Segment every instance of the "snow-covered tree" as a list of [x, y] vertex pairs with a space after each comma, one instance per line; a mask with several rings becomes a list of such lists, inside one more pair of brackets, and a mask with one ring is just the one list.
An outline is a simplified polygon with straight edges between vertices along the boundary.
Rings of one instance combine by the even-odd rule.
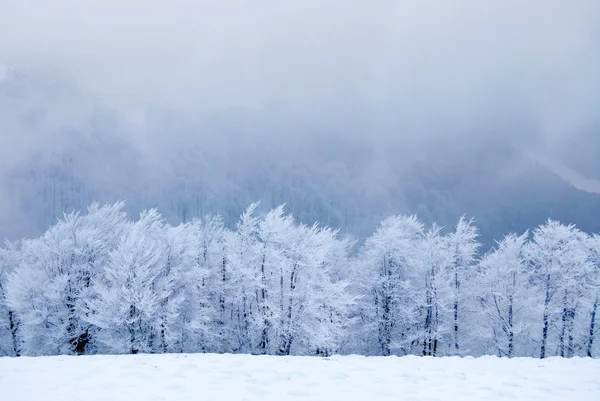
[[593, 346], [596, 333], [596, 323], [598, 306], [600, 299], [600, 235], [595, 234], [589, 238], [589, 247], [591, 259], [593, 266], [593, 272], [591, 273], [592, 293], [593, 304], [590, 314], [590, 318], [588, 334], [587, 349], [586, 353], [588, 357], [592, 357], [593, 351]]
[[564, 225], [556, 221], [548, 220], [545, 224], [538, 227], [533, 231], [533, 238], [527, 248], [528, 256], [533, 270], [532, 275], [534, 281], [541, 291], [544, 306], [543, 311], [540, 344], [540, 358], [545, 358], [548, 354], [548, 344], [555, 346], [558, 355], [570, 357], [575, 354], [575, 323], [578, 310], [581, 308], [589, 289], [591, 274], [593, 267], [586, 244], [587, 240], [586, 235], [572, 225]]
[[356, 255], [351, 255], [351, 241], [340, 239], [337, 229], [297, 223], [282, 205], [258, 216], [256, 203], [249, 206], [233, 230], [226, 229], [219, 215], [174, 226], [168, 224], [156, 210], [144, 211], [136, 221], [128, 221], [121, 203], [106, 206], [92, 205], [86, 214], [69, 213], [40, 237], [0, 248], [0, 352], [4, 355], [44, 355], [106, 353], [223, 352], [290, 355], [324, 355], [347, 352], [375, 355], [467, 355], [532, 356], [539, 347], [541, 358], [550, 355], [593, 355], [600, 284], [600, 238], [551, 220], [532, 231], [534, 236], [509, 234], [478, 262], [478, 233], [472, 222], [462, 217], [454, 230], [446, 234], [434, 223], [428, 230], [413, 216], [396, 216], [385, 219]]
[[85, 354], [94, 346], [92, 339], [96, 329], [87, 319], [87, 303], [93, 298], [92, 283], [106, 261], [116, 240], [120, 236], [125, 217], [121, 211], [123, 203], [101, 207], [95, 204], [90, 207], [86, 216], [75, 213], [67, 215], [40, 238], [23, 242], [21, 259], [18, 267], [7, 282], [7, 302], [20, 316], [24, 351], [28, 354]]
[[229, 304], [225, 307], [231, 311], [233, 345], [232, 352], [250, 353], [257, 352], [259, 342], [255, 320], [258, 313], [256, 299], [259, 298], [258, 291], [260, 284], [260, 267], [262, 262], [260, 252], [261, 245], [258, 239], [258, 232], [259, 218], [254, 213], [259, 203], [253, 203], [242, 213], [234, 231], [226, 233], [225, 241], [227, 250], [226, 271], [226, 279], [233, 290], [230, 298], [225, 301]]
[[366, 335], [372, 339], [377, 339], [377, 353], [381, 355], [390, 355], [395, 347], [400, 353], [406, 353], [414, 339], [412, 329], [417, 319], [416, 304], [409, 279], [411, 272], [414, 253], [420, 236], [423, 230], [423, 226], [415, 216], [395, 216], [384, 220], [373, 235], [365, 242], [359, 258], [359, 268], [362, 272], [358, 285], [362, 286], [363, 298], [361, 305], [362, 319], [367, 320]]
[[246, 352], [265, 354], [328, 354], [339, 348], [352, 299], [346, 290], [347, 285], [337, 274], [347, 257], [348, 243], [337, 239], [335, 230], [313, 226], [297, 225], [290, 215], [286, 215], [283, 206], [275, 208], [261, 218], [253, 216], [256, 205], [252, 205], [241, 217], [236, 230], [227, 235], [227, 285], [237, 289], [230, 297], [233, 320], [240, 348]]
[[528, 335], [527, 310], [535, 309], [534, 303], [529, 301], [531, 296], [527, 291], [530, 281], [527, 258], [524, 251], [527, 243], [528, 232], [521, 235], [510, 234], [497, 244], [496, 248], [486, 254], [480, 264], [481, 271], [476, 282], [481, 291], [480, 300], [483, 313], [488, 320], [486, 326], [490, 328], [494, 347], [498, 356], [504, 356], [511, 357], [515, 356], [515, 344], [524, 336]]
[[290, 282], [287, 278], [288, 274], [292, 275], [292, 283], [294, 270], [298, 268], [288, 254], [291, 239], [295, 234], [294, 222], [292, 217], [284, 214], [284, 206], [279, 206], [261, 219], [258, 226], [257, 237], [260, 242], [259, 255], [258, 287], [256, 291], [257, 318], [255, 324], [260, 332], [259, 347], [259, 352], [265, 354], [272, 354], [278, 351], [282, 352], [278, 344], [277, 338], [282, 329], [281, 325], [284, 311], [283, 296], [284, 280], [286, 284]]
[[[86, 316], [89, 312], [87, 302], [92, 301], [96, 294], [91, 284], [102, 274], [103, 268], [109, 261], [111, 252], [117, 247], [126, 225], [126, 215], [122, 210], [124, 206], [123, 201], [114, 204], [101, 206], [95, 202], [88, 209], [88, 213], [81, 218], [81, 228], [76, 251], [84, 268], [80, 272], [82, 278], [81, 282], [83, 286], [80, 290], [78, 309]], [[76, 340], [75, 348], [81, 350], [76, 352], [81, 354], [87, 347], [89, 353], [90, 345], [96, 347], [94, 336], [98, 328], [90, 324], [84, 335]], [[83, 316], [82, 321], [87, 319]]]
[[[454, 313], [454, 332], [453, 345], [455, 353], [459, 354], [459, 323], [463, 323], [467, 321], [461, 314], [459, 317], [459, 309], [469, 303], [466, 291], [461, 290], [461, 286], [464, 286], [468, 277], [473, 274], [472, 270], [475, 263], [477, 254], [480, 244], [477, 240], [479, 233], [472, 220], [467, 220], [464, 216], [459, 219], [454, 232], [449, 235], [449, 244], [453, 253], [451, 267], [454, 279], [454, 303], [453, 307]], [[460, 313], [465, 314], [466, 310], [460, 311]]]
[[348, 326], [348, 314], [354, 300], [348, 291], [348, 283], [341, 278], [340, 269], [346, 268], [349, 242], [337, 240], [337, 231], [329, 228], [320, 228], [315, 225], [311, 226], [300, 225], [293, 228], [291, 234], [286, 236], [284, 256], [287, 260], [282, 266], [287, 266], [287, 269], [280, 268], [278, 296], [280, 300], [279, 354], [307, 354], [328, 355], [339, 350], [344, 333]]
[[192, 231], [187, 233], [193, 240], [189, 243], [187, 255], [194, 258], [185, 262], [182, 271], [182, 277], [185, 282], [185, 293], [182, 309], [185, 324], [183, 330], [185, 334], [184, 349], [189, 352], [200, 350], [207, 352], [230, 352], [232, 339], [231, 326], [231, 310], [228, 301], [231, 297], [232, 291], [227, 273], [225, 238], [227, 232], [219, 216], [207, 216], [202, 222], [199, 218], [191, 224]]
[[19, 337], [19, 329], [20, 323], [19, 318], [14, 308], [7, 304], [6, 292], [9, 277], [18, 265], [20, 257], [20, 252], [15, 244], [7, 243], [5, 249], [0, 248], [0, 354], [10, 356], [20, 356], [21, 352], [21, 341]]
[[153, 287], [158, 303], [158, 314], [156, 331], [158, 338], [155, 346], [158, 352], [183, 352], [186, 345], [202, 343], [197, 337], [196, 329], [196, 318], [200, 313], [201, 309], [188, 304], [185, 311], [183, 303], [195, 295], [198, 297], [192, 301], [203, 303], [202, 292], [191, 290], [197, 285], [201, 283], [205, 275], [196, 267], [199, 245], [192, 226], [188, 223], [173, 227], [167, 226], [163, 227], [164, 242], [162, 249], [165, 254], [161, 261], [165, 264], [158, 267], [154, 280]]
[[452, 331], [453, 295], [453, 277], [451, 269], [453, 258], [453, 254], [447, 237], [441, 234], [441, 227], [434, 224], [431, 228], [424, 232], [418, 244], [414, 258], [415, 274], [415, 285], [419, 290], [419, 298], [417, 302], [420, 307], [420, 323], [421, 337], [418, 344], [421, 348], [423, 356], [435, 356], [448, 354], [448, 344], [450, 344]]
[[108, 262], [104, 267], [102, 276], [94, 281], [94, 288], [96, 295], [89, 303], [89, 313], [85, 319], [100, 328], [98, 335], [100, 341], [108, 351], [118, 353], [156, 352], [161, 349], [160, 327], [165, 318], [161, 313], [164, 299], [170, 294], [169, 289], [157, 288], [157, 280], [168, 262], [164, 222], [156, 210], [142, 212], [139, 220], [128, 225], [116, 249], [111, 252]]

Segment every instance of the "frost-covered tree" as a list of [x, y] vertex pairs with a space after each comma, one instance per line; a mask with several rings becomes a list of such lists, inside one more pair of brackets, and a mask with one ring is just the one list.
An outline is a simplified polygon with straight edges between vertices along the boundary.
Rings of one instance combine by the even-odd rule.
[[548, 354], [548, 346], [553, 345], [560, 356], [573, 356], [575, 352], [575, 324], [578, 310], [582, 308], [585, 296], [589, 294], [589, 281], [593, 267], [586, 244], [586, 235], [572, 225], [564, 225], [556, 221], [548, 220], [545, 224], [538, 227], [533, 231], [533, 238], [527, 248], [528, 256], [533, 270], [532, 275], [534, 281], [541, 291], [544, 306], [543, 311], [540, 344], [540, 358], [545, 358]]
[[186, 253], [187, 257], [182, 270], [182, 277], [185, 282], [185, 294], [182, 306], [182, 313], [184, 317], [184, 350], [190, 352], [200, 350], [208, 352], [230, 352], [232, 339], [231, 332], [231, 311], [229, 301], [233, 290], [228, 279], [228, 268], [226, 262], [225, 236], [227, 232], [219, 216], [208, 216], [202, 222], [199, 218], [191, 224], [191, 231], [186, 232], [189, 238]]
[[417, 251], [414, 261], [416, 279], [415, 284], [420, 290], [418, 303], [421, 311], [420, 318], [421, 337], [418, 345], [422, 345], [422, 356], [435, 356], [448, 353], [447, 346], [450, 342], [452, 330], [453, 296], [453, 277], [451, 269], [452, 259], [452, 251], [447, 237], [441, 234], [441, 227], [434, 224], [430, 229], [423, 233], [416, 249]]
[[15, 310], [21, 319], [21, 330], [24, 354], [39, 355], [70, 354], [76, 352], [79, 338], [85, 338], [88, 324], [81, 320], [82, 312], [81, 307], [83, 283], [79, 280], [85, 280], [85, 275], [77, 274], [79, 269], [75, 265], [75, 243], [79, 214], [67, 215], [39, 239], [24, 241], [22, 247], [22, 258], [19, 266], [7, 282], [7, 297], [9, 306]]
[[278, 296], [280, 300], [279, 353], [287, 355], [291, 353], [298, 354], [328, 355], [339, 350], [344, 333], [348, 326], [348, 312], [354, 301], [348, 290], [348, 283], [340, 277], [340, 269], [346, 268], [349, 242], [337, 240], [337, 231], [329, 228], [320, 228], [315, 225], [311, 226], [300, 225], [292, 228], [291, 233], [286, 238], [284, 257], [287, 261], [280, 268]]
[[189, 304], [185, 305], [187, 310], [184, 310], [184, 302], [195, 296], [195, 301], [202, 304], [202, 291], [193, 291], [196, 285], [202, 282], [205, 275], [200, 269], [196, 269], [197, 257], [199, 250], [199, 244], [192, 227], [189, 223], [174, 227], [168, 226], [163, 227], [163, 238], [159, 238], [158, 241], [163, 240], [162, 250], [165, 256], [160, 260], [165, 264], [158, 267], [154, 278], [153, 287], [158, 304], [158, 312], [156, 332], [157, 336], [155, 348], [160, 352], [183, 352], [185, 345], [198, 344], [204, 342], [197, 338], [197, 333], [194, 329], [198, 328], [196, 317], [200, 315], [202, 310]]
[[161, 310], [164, 300], [170, 293], [169, 288], [157, 288], [157, 281], [168, 262], [164, 222], [156, 210], [142, 212], [139, 220], [128, 225], [116, 249], [112, 251], [100, 277], [94, 281], [95, 296], [89, 303], [89, 312], [85, 319], [100, 328], [98, 335], [99, 340], [108, 351], [119, 353], [155, 352], [161, 350], [160, 328], [165, 318]]
[[[454, 279], [454, 303], [453, 307], [454, 319], [454, 332], [453, 345], [455, 353], [459, 354], [459, 323], [463, 323], [467, 321], [459, 314], [459, 308], [470, 302], [467, 299], [469, 294], [460, 288], [466, 284], [466, 280], [472, 273], [473, 267], [475, 263], [477, 254], [480, 244], [477, 240], [479, 233], [472, 220], [467, 220], [464, 216], [459, 219], [454, 232], [449, 235], [449, 245], [453, 253], [452, 254], [451, 268]], [[460, 311], [463, 315], [466, 310]]]
[[[123, 211], [124, 203], [120, 202], [103, 206], [95, 203], [88, 208], [88, 213], [81, 218], [82, 228], [77, 246], [80, 248], [76, 250], [83, 266], [81, 283], [84, 287], [80, 289], [80, 304], [77, 308], [86, 316], [90, 313], [86, 303], [93, 300], [97, 293], [92, 289], [93, 282], [103, 273], [103, 268], [109, 261], [111, 252], [116, 248], [126, 226], [126, 215]], [[90, 325], [82, 338], [78, 338], [75, 347], [78, 354], [83, 353], [83, 348], [96, 345], [94, 339], [97, 327]], [[83, 316], [82, 321], [87, 319]]]
[[[294, 222], [292, 217], [284, 214], [283, 205], [269, 212], [258, 224], [257, 238], [260, 243], [258, 251], [259, 257], [258, 285], [256, 292], [257, 317], [255, 324], [260, 332], [259, 345], [259, 352], [265, 354], [272, 354], [278, 351], [281, 352], [285, 345], [278, 347], [278, 336], [282, 329], [281, 325], [284, 312], [283, 298], [284, 280], [286, 284], [290, 282], [287, 278], [288, 274], [293, 275], [296, 267], [294, 260], [289, 257], [289, 247], [295, 234]], [[292, 277], [292, 282], [296, 280]]]
[[515, 343], [522, 341], [521, 336], [528, 335], [527, 329], [529, 329], [527, 311], [535, 308], [527, 291], [530, 279], [525, 250], [528, 236], [528, 232], [521, 235], [510, 234], [497, 244], [496, 248], [486, 254], [480, 264], [481, 271], [476, 281], [480, 289], [480, 298], [481, 306], [489, 324], [494, 347], [498, 356], [504, 356], [511, 357], [515, 356]]
[[257, 334], [256, 320], [258, 306], [256, 301], [259, 297], [258, 292], [260, 284], [260, 267], [262, 262], [260, 252], [261, 245], [258, 239], [259, 218], [253, 214], [259, 204], [255, 203], [248, 207], [240, 217], [235, 231], [226, 233], [225, 241], [227, 250], [226, 265], [228, 269], [226, 273], [226, 280], [233, 290], [230, 298], [226, 300], [226, 308], [231, 311], [231, 335], [233, 339], [232, 352], [250, 353], [257, 352], [259, 339], [262, 334]]
[[277, 207], [260, 218], [253, 215], [256, 205], [252, 205], [241, 217], [236, 230], [227, 235], [226, 284], [237, 290], [230, 295], [234, 331], [241, 351], [264, 354], [328, 354], [339, 348], [352, 298], [346, 290], [347, 285], [338, 274], [347, 257], [349, 243], [336, 239], [337, 231], [330, 229], [296, 224], [291, 216], [285, 214], [283, 206]]
[[590, 314], [590, 318], [588, 334], [587, 349], [586, 353], [588, 357], [592, 357], [593, 349], [593, 345], [596, 333], [596, 323], [598, 306], [600, 299], [600, 235], [595, 234], [589, 238], [589, 247], [591, 259], [593, 266], [593, 272], [591, 273], [592, 293], [593, 304]]
[[423, 226], [415, 216], [395, 216], [384, 220], [373, 235], [365, 242], [359, 257], [359, 268], [362, 272], [359, 285], [362, 291], [363, 301], [360, 307], [363, 320], [367, 321], [365, 334], [372, 339], [377, 339], [377, 353], [381, 355], [390, 355], [395, 347], [399, 352], [406, 353], [414, 337], [411, 329], [417, 318], [416, 304], [410, 281], [413, 257], [420, 236], [423, 230]]
[[600, 238], [551, 220], [533, 231], [533, 236], [509, 234], [478, 262], [477, 230], [471, 221], [461, 218], [455, 229], [446, 234], [435, 223], [427, 230], [413, 215], [387, 218], [354, 256], [350, 241], [340, 239], [337, 229], [299, 223], [280, 205], [260, 216], [254, 203], [243, 213], [233, 231], [226, 228], [219, 215], [172, 226], [155, 210], [143, 212], [137, 221], [128, 221], [121, 203], [106, 206], [92, 205], [85, 214], [69, 213], [40, 237], [0, 248], [0, 353], [7, 355], [40, 355], [110, 353], [221, 352], [292, 355], [326, 355], [351, 352], [371, 355], [412, 354], [430, 356], [495, 354], [501, 356], [532, 356], [539, 347], [540, 356], [594, 355], [600, 272]]
[[92, 283], [107, 260], [113, 246], [120, 235], [125, 216], [121, 211], [123, 204], [119, 203], [114, 205], [105, 206], [91, 205], [86, 216], [75, 213], [67, 215], [51, 228], [40, 238], [23, 242], [21, 259], [18, 267], [7, 282], [7, 302], [17, 313], [21, 320], [21, 329], [24, 351], [28, 354], [85, 354], [94, 346], [92, 339], [96, 329], [87, 319], [87, 303], [93, 299]]
[[19, 318], [14, 308], [7, 304], [6, 292], [9, 278], [13, 271], [17, 268], [20, 258], [20, 254], [19, 250], [15, 244], [7, 243], [4, 249], [0, 248], [0, 354], [10, 356], [21, 356], [21, 341], [19, 337], [19, 329], [20, 323]]

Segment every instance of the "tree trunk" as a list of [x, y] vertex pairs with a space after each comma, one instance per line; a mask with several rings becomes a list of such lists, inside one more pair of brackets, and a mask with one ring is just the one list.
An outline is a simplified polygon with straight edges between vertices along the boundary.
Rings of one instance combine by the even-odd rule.
[[589, 332], [589, 337], [587, 351], [587, 355], [588, 357], [592, 357], [592, 349], [594, 337], [595, 321], [596, 319], [597, 307], [599, 299], [597, 294], [594, 302], [591, 314], [591, 318]]
[[573, 329], [575, 317], [576, 309], [574, 308], [569, 308], [568, 313], [568, 325], [567, 330], [568, 334], [567, 357], [569, 358], [573, 357], [574, 353], [574, 342]]
[[[220, 288], [218, 293], [219, 311], [219, 317], [217, 322], [219, 329], [219, 338], [225, 338], [226, 306], [225, 294], [226, 280], [226, 258], [227, 257], [223, 256], [221, 266], [221, 279]], [[222, 350], [225, 350], [225, 345], [223, 344]], [[223, 247], [223, 255], [225, 254], [225, 250]]]
[[168, 350], [168, 347], [166, 337], [166, 317], [162, 317], [161, 327], [160, 334], [161, 346], [163, 353], [167, 354]]
[[134, 324], [133, 320], [136, 315], [136, 309], [135, 305], [131, 305], [130, 308], [130, 317], [133, 321], [129, 324], [130, 342], [131, 354], [137, 354], [138, 351], [135, 346], [136, 339], [135, 332]]
[[13, 351], [16, 357], [20, 357], [20, 350], [17, 333], [18, 331], [18, 322], [16, 321], [14, 312], [10, 309], [8, 313], [9, 323], [9, 327], [10, 329], [13, 346]]
[[508, 342], [509, 340], [508, 349], [508, 356], [510, 359], [513, 355], [513, 351], [514, 347], [513, 342], [514, 342], [513, 319], [513, 296], [512, 293], [509, 297], [508, 323]]
[[391, 331], [391, 294], [390, 296], [391, 286], [390, 282], [391, 278], [391, 272], [388, 265], [388, 258], [384, 255], [382, 267], [382, 274], [383, 282], [381, 290], [382, 313], [379, 331], [379, 339], [382, 356], [390, 356]]
[[[287, 319], [287, 329], [286, 340], [284, 344], [284, 354], [289, 356], [294, 336], [292, 330], [292, 323], [293, 301], [293, 294], [295, 290], [298, 278], [297, 269], [298, 264], [295, 263], [292, 270], [290, 277], [290, 294], [288, 302]], [[283, 295], [283, 289], [282, 292]]]
[[551, 298], [550, 287], [550, 274], [546, 274], [546, 290], [544, 306], [543, 323], [542, 337], [541, 342], [540, 355], [540, 359], [544, 359], [546, 355], [546, 348], [547, 340], [549, 325], [549, 307]]
[[567, 290], [565, 290], [563, 297], [562, 304], [563, 302], [563, 308], [561, 322], [562, 320], [561, 329], [561, 333], [559, 341], [560, 347], [560, 356], [565, 358], [565, 351], [567, 346], [566, 343], [566, 330], [568, 317], [567, 298]]
[[[222, 261], [222, 281], [221, 279], [222, 284], [221, 293], [219, 299], [221, 314], [223, 316], [223, 320], [224, 320], [225, 308], [225, 302], [224, 289], [226, 281], [226, 258], [227, 257], [223, 256]], [[225, 253], [225, 249], [223, 249], [223, 253]]]
[[85, 354], [85, 350], [87, 345], [89, 341], [89, 329], [85, 329], [87, 330], [79, 336], [74, 344], [75, 348], [74, 349], [75, 353], [80, 356]]
[[65, 301], [65, 305], [68, 310], [68, 325], [66, 329], [68, 337], [68, 342], [72, 347], [71, 352], [78, 355], [78, 348], [79, 350], [78, 340], [81, 333], [77, 333], [76, 321], [75, 316], [75, 298], [71, 295], [73, 291], [71, 283], [71, 278], [67, 282], [67, 296]]
[[[437, 332], [439, 325], [439, 311], [438, 306], [437, 287], [435, 279], [435, 267], [432, 267], [431, 274], [431, 295], [432, 317], [433, 320], [433, 311], [435, 308], [435, 318], [432, 322], [429, 335], [430, 337], [430, 343], [433, 339], [433, 347], [432, 356], [437, 357], [437, 347], [438, 345]], [[435, 329], [435, 334], [433, 333]]]
[[458, 272], [456, 269], [455, 274], [455, 289], [454, 312], [454, 345], [455, 351], [458, 355], [459, 348], [458, 339], [458, 317], [459, 289], [459, 285]]
[[242, 326], [241, 328], [242, 332], [241, 336], [242, 338], [240, 346], [242, 350], [246, 349], [246, 352], [254, 352], [252, 348], [253, 348], [250, 340], [249, 330], [248, 307], [248, 301], [245, 289], [242, 287]]
[[424, 329], [425, 337], [423, 347], [423, 356], [431, 356], [431, 346], [432, 348], [431, 339], [431, 330], [432, 310], [430, 289], [429, 285], [429, 281], [427, 276], [425, 281], [426, 295], [426, 305], [427, 307], [425, 324]]
[[285, 332], [284, 327], [286, 326], [284, 308], [285, 308], [284, 303], [284, 283], [283, 270], [281, 267], [280, 272], [280, 327], [281, 331], [279, 341], [280, 345], [279, 346], [278, 353], [283, 356], [285, 352], [285, 344], [287, 340], [287, 336]]
[[390, 296], [384, 296], [383, 301], [384, 302], [383, 309], [383, 320], [381, 338], [382, 356], [390, 356], [391, 331], [390, 326], [391, 326], [390, 317]]
[[261, 354], [267, 354], [269, 346], [269, 329], [271, 325], [270, 321], [268, 317], [269, 312], [267, 302], [268, 295], [267, 292], [267, 286], [265, 268], [265, 263], [266, 257], [263, 253], [261, 268], [261, 313], [263, 320], [263, 324], [261, 336], [261, 342], [260, 344]]

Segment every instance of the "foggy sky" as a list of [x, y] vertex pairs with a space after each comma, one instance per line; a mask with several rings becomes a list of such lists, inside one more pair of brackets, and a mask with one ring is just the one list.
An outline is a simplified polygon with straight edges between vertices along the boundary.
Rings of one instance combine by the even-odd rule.
[[106, 96], [110, 101], [134, 107], [147, 100], [191, 111], [235, 106], [258, 112], [279, 107], [294, 111], [307, 118], [352, 111], [358, 107], [370, 124], [395, 125], [399, 117], [425, 133], [435, 131], [429, 127], [433, 117], [441, 123], [466, 126], [476, 114], [496, 115], [500, 120], [525, 116], [547, 137], [564, 136], [597, 117], [600, 81], [600, 3], [593, 0], [580, 0], [566, 4], [563, 0], [493, 1], [460, 0], [451, 2], [425, 1], [352, 1], [311, 0], [284, 2], [269, 0], [172, 1], [98, 0], [22, 0], [17, 2], [4, 0], [0, 17], [0, 60], [18, 65], [52, 67], [75, 77], [80, 84]]
[[[509, 143], [552, 160], [556, 171], [575, 171], [580, 189], [597, 188], [600, 171], [600, 4], [597, 0], [509, 0], [405, 1], [259, 0], [171, 1], [109, 0], [0, 0], [0, 63], [34, 71], [52, 71], [78, 88], [53, 95], [51, 85], [44, 96], [32, 95], [27, 102], [51, 105], [57, 98], [64, 107], [55, 106], [39, 132], [0, 112], [0, 186], [2, 170], [53, 144], [53, 149], [74, 145], [72, 136], [56, 134], [65, 128], [87, 126], [86, 116], [101, 105], [109, 116], [115, 109], [121, 119], [111, 128], [115, 139], [128, 137], [152, 164], [157, 180], [169, 180], [170, 157], [191, 143], [236, 157], [258, 148], [257, 143], [278, 143], [277, 150], [295, 157], [303, 149], [316, 154], [320, 151], [305, 144], [315, 139], [333, 144], [316, 157], [335, 158], [328, 151], [346, 140], [364, 145], [370, 177], [376, 185], [394, 174], [383, 155], [393, 146], [404, 149], [404, 158], [432, 157], [449, 143], [461, 148], [482, 140]], [[220, 131], [206, 121], [218, 120]], [[223, 140], [223, 130], [231, 133], [231, 139]], [[8, 204], [6, 189], [0, 200]]]

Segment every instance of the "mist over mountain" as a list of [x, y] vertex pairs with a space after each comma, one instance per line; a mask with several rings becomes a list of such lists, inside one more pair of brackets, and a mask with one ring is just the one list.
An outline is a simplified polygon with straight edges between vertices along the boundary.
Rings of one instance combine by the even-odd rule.
[[[379, 143], [355, 126], [344, 128], [337, 125], [328, 130], [300, 119], [290, 127], [288, 117], [276, 112], [266, 115], [233, 110], [187, 118], [176, 111], [158, 107], [148, 108], [142, 122], [132, 123], [117, 109], [110, 107], [69, 80], [50, 74], [38, 74], [12, 69], [0, 86], [3, 125], [19, 135], [14, 147], [3, 147], [1, 236], [11, 239], [38, 234], [66, 211], [82, 209], [94, 201], [109, 202], [126, 199], [128, 212], [136, 213], [145, 208], [159, 208], [174, 222], [186, 221], [210, 213], [222, 213], [228, 225], [233, 225], [240, 213], [249, 203], [260, 199], [265, 210], [283, 203], [296, 218], [307, 223], [318, 222], [336, 227], [360, 240], [368, 235], [383, 217], [396, 213], [418, 214], [424, 221], [450, 225], [459, 216], [465, 213], [476, 218], [486, 244], [508, 231], [522, 231], [550, 217], [573, 223], [590, 232], [600, 231], [600, 219], [594, 217], [600, 200], [600, 195], [578, 189], [511, 141], [498, 136], [470, 135], [409, 140], [401, 136]], [[285, 135], [265, 135], [273, 132], [285, 132]], [[558, 162], [570, 159], [551, 157]]]
[[155, 206], [175, 223], [210, 213], [221, 213], [229, 225], [249, 203], [261, 199], [265, 209], [284, 203], [297, 220], [334, 226], [362, 240], [384, 217], [399, 213], [417, 213], [423, 221], [450, 224], [461, 214], [474, 216], [487, 244], [507, 231], [528, 229], [550, 217], [575, 224], [585, 231], [599, 232], [600, 128], [600, 5], [590, 0], [567, 7], [561, 1], [494, 2], [490, 4], [461, 0], [451, 7], [423, 2], [348, 2], [342, 9], [333, 2], [308, 1], [286, 5], [267, 0], [254, 4], [238, 1], [200, 4], [179, 0], [172, 2], [54, 2], [54, 7], [27, 0], [6, 7], [0, 19], [0, 124], [0, 238], [14, 239], [38, 234], [66, 211], [82, 209], [93, 201], [108, 202], [126, 199], [129, 213]]

